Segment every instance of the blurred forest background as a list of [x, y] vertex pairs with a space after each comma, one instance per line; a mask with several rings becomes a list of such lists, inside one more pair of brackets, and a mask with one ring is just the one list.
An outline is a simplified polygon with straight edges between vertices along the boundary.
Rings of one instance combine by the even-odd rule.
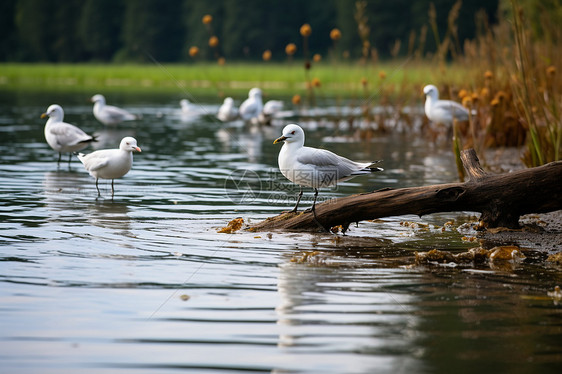
[[[424, 53], [435, 51], [439, 38], [430, 24], [430, 9], [435, 8], [435, 21], [439, 33], [444, 33], [448, 27], [447, 15], [457, 0], [420, 0], [366, 1], [364, 11], [358, 13], [356, 2], [348, 0], [291, 0], [277, 1], [259, 0], [219, 1], [199, 0], [1, 0], [0, 5], [0, 61], [17, 62], [140, 62], [149, 61], [151, 56], [161, 62], [176, 62], [189, 61], [189, 48], [196, 45], [200, 50], [200, 59], [214, 59], [217, 53], [229, 60], [259, 60], [266, 49], [272, 52], [271, 60], [285, 60], [285, 46], [289, 43], [300, 45], [299, 27], [305, 23], [311, 25], [310, 52], [326, 55], [333, 44], [329, 32], [334, 28], [341, 30], [341, 38], [337, 44], [337, 52], [360, 58], [365, 39], [358, 34], [358, 24], [364, 21], [370, 45], [383, 58], [404, 55], [423, 44]], [[495, 24], [502, 9], [510, 9], [509, 0], [472, 0], [462, 2], [456, 22], [457, 44], [462, 47], [464, 39], [474, 39], [478, 33], [477, 14], [490, 25]], [[540, 34], [540, 19], [533, 20], [533, 15], [545, 11], [558, 14], [558, 19], [562, 19], [561, 0], [518, 0]], [[208, 45], [210, 35], [217, 36], [220, 43], [213, 52]], [[213, 16], [212, 24], [204, 25], [201, 18], [208, 13]]]
[[[420, 103], [422, 86], [431, 83], [438, 86], [442, 98], [457, 100], [471, 110], [469, 125], [454, 130], [454, 148], [458, 159], [461, 149], [527, 145], [524, 161], [530, 167], [561, 159], [562, 151], [562, 0], [262, 0], [1, 0], [0, 5], [0, 86], [13, 90], [63, 87], [93, 91], [142, 87], [149, 90], [186, 88], [222, 97], [254, 87], [266, 87], [270, 93], [292, 95], [291, 103], [316, 106], [316, 98], [325, 96], [364, 98], [361, 110], [364, 121], [375, 124], [395, 121], [394, 112], [408, 123], [408, 116], [402, 109]], [[378, 114], [371, 111], [375, 95], [377, 105], [394, 108], [392, 112]]]

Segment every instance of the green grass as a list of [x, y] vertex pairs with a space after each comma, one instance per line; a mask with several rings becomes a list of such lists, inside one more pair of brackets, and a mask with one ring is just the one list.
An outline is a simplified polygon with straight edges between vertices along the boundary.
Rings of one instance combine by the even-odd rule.
[[[306, 95], [305, 73], [303, 63], [298, 61], [283, 63], [234, 63], [221, 66], [213, 62], [190, 64], [121, 65], [113, 64], [0, 64], [0, 89], [37, 90], [89, 90], [100, 91], [123, 90], [173, 92], [175, 91], [219, 96], [244, 94], [252, 87], [261, 87], [267, 96], [277, 95], [290, 96], [297, 94]], [[435, 84], [444, 80], [443, 74], [449, 83], [461, 83], [465, 70], [459, 66], [448, 66], [445, 72], [435, 70], [431, 64], [400, 61], [393, 61], [374, 65], [342, 64], [335, 65], [328, 62], [314, 64], [309, 76], [320, 80], [321, 86], [315, 89], [318, 95], [346, 97], [364, 96], [365, 92], [361, 84], [362, 78], [367, 78], [369, 94], [380, 91], [384, 86], [387, 91], [396, 91], [398, 87], [420, 89], [423, 85], [431, 83]], [[382, 79], [378, 76], [381, 71], [385, 72], [386, 78]]]

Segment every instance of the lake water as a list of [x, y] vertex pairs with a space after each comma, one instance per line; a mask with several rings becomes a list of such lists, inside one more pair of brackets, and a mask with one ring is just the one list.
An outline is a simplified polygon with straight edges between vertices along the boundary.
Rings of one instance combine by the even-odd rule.
[[[216, 231], [238, 216], [251, 224], [293, 207], [296, 190], [276, 169], [280, 145], [271, 144], [288, 120], [265, 129], [217, 122], [213, 117], [219, 105], [208, 100], [197, 107], [201, 115], [181, 115], [177, 95], [139, 96], [116, 93], [106, 95], [109, 104], [118, 103], [144, 116], [142, 120], [108, 129], [94, 119], [86, 94], [8, 92], [0, 94], [0, 373], [223, 373], [246, 372], [287, 373], [559, 373], [562, 368], [562, 307], [545, 295], [562, 281], [561, 271], [528, 260], [505, 267], [475, 266], [415, 266], [413, 252], [434, 249], [461, 251], [473, 247], [455, 227], [474, 219], [470, 213], [393, 217], [352, 226], [346, 236], [277, 232], [220, 234]], [[353, 137], [354, 131], [320, 120], [301, 122], [307, 133], [307, 145], [324, 147], [356, 160], [383, 159], [384, 173], [353, 179], [333, 189], [320, 190], [321, 200], [387, 187], [395, 188], [457, 181], [454, 161], [449, 148], [436, 146], [418, 133], [378, 135], [368, 141]], [[65, 108], [65, 120], [101, 137], [95, 148], [115, 148], [123, 136], [135, 136], [143, 153], [135, 154], [132, 171], [117, 182], [113, 201], [109, 182], [100, 180], [102, 198], [98, 199], [93, 180], [74, 156], [69, 169], [65, 161], [57, 168], [57, 156], [44, 141], [42, 113], [54, 102]], [[307, 191], [301, 207], [310, 206], [312, 194]], [[251, 183], [235, 183], [251, 175]]]

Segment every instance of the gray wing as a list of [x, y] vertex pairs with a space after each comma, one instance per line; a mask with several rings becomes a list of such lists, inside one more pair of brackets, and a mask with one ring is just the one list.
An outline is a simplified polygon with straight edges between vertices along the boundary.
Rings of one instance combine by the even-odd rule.
[[448, 100], [438, 100], [433, 106], [432, 111], [440, 112], [440, 115], [446, 114], [451, 115], [455, 118], [460, 121], [466, 121], [469, 117], [467, 108], [458, 103], [454, 101]]
[[110, 153], [105, 150], [101, 150], [85, 155], [80, 153], [78, 157], [83, 164], [86, 170], [91, 171], [95, 171], [105, 166], [109, 163], [110, 157]]
[[114, 120], [132, 120], [137, 119], [135, 115], [123, 109], [114, 106], [110, 106], [106, 105], [103, 110], [103, 115], [108, 118]]
[[[369, 164], [360, 164], [327, 150], [307, 147], [303, 147], [296, 160], [302, 164], [314, 166], [319, 170], [333, 171], [336, 170], [339, 177], [340, 178], [354, 174], [362, 174], [358, 172], [365, 168]], [[366, 173], [371, 171], [365, 170]]]
[[75, 145], [82, 142], [92, 141], [94, 139], [89, 135], [79, 128], [73, 125], [64, 122], [60, 122], [50, 126], [49, 130], [52, 134], [56, 136], [57, 143], [61, 145], [67, 145], [65, 146]]
[[263, 108], [263, 113], [266, 114], [271, 115], [276, 113], [282, 110], [283, 108], [283, 102], [278, 100], [271, 100], [267, 102], [266, 102]]

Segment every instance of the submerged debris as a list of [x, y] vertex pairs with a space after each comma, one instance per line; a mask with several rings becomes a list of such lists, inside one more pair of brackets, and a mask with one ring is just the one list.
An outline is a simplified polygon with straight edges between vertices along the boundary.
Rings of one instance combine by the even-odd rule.
[[330, 231], [335, 234], [339, 233], [340, 232], [344, 232], [344, 230], [343, 225], [337, 225], [339, 226], [334, 226], [330, 228]]
[[551, 291], [547, 292], [547, 296], [552, 297], [556, 305], [558, 305], [558, 302], [562, 301], [562, 291], [560, 287], [561, 286], [555, 286], [553, 291]]
[[562, 265], [562, 252], [557, 252], [559, 253], [556, 253], [549, 255], [546, 261], [558, 265]]
[[517, 246], [502, 246], [498, 247], [495, 247], [489, 250], [488, 256], [491, 262], [498, 261], [513, 261], [511, 260], [517, 261], [525, 258], [525, 257]]
[[401, 220], [400, 225], [405, 227], [409, 227], [413, 229], [418, 229], [422, 231], [429, 231], [429, 225], [424, 223], [408, 221], [402, 221]]
[[324, 261], [324, 258], [320, 255], [322, 255], [322, 252], [318, 251], [303, 251], [293, 256], [290, 261], [296, 263], [311, 263], [316, 264], [320, 263]]
[[241, 229], [244, 223], [244, 219], [242, 218], [235, 218], [229, 222], [227, 226], [222, 228], [223, 229], [218, 230], [218, 233], [224, 233], [231, 234]]
[[454, 254], [448, 251], [443, 251], [435, 249], [425, 252], [415, 252], [415, 263], [420, 264], [436, 263], [447, 264], [452, 263], [456, 264], [477, 263], [483, 263], [487, 261], [491, 263], [498, 262], [512, 261], [517, 262], [525, 258], [519, 247], [515, 246], [500, 246], [487, 250], [480, 247], [472, 248], [465, 252]]

